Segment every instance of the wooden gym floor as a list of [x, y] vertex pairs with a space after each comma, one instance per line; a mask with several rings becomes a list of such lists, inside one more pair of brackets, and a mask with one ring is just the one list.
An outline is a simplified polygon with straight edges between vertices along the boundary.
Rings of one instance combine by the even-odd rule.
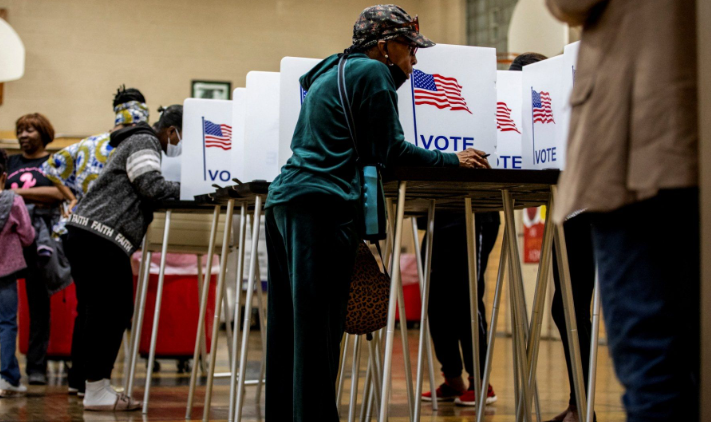
[[[26, 398], [0, 398], [0, 421], [94, 422], [121, 421], [185, 421], [185, 409], [188, 391], [189, 374], [178, 374], [174, 360], [161, 360], [161, 372], [155, 376], [151, 392], [149, 413], [144, 417], [141, 412], [121, 413], [104, 413], [84, 412], [79, 399], [66, 393], [66, 376], [53, 374], [47, 387], [31, 386]], [[568, 381], [561, 341], [543, 340], [538, 368], [538, 387], [543, 420], [549, 419], [564, 409], [568, 402]], [[510, 338], [498, 337], [496, 343], [492, 377], [492, 383], [499, 400], [486, 409], [486, 422], [506, 422], [515, 421], [511, 345]], [[601, 422], [621, 422], [626, 419], [621, 403], [622, 388], [616, 379], [606, 347], [600, 346], [597, 375], [596, 404], [597, 419]], [[390, 410], [390, 422], [404, 422], [408, 420], [402, 347], [396, 334], [393, 379], [393, 393]], [[433, 414], [430, 404], [424, 403], [422, 420], [429, 422], [462, 422], [475, 420], [475, 408], [455, 407], [452, 403], [442, 403], [438, 412]], [[216, 379], [211, 410], [211, 421], [227, 420], [229, 378]], [[263, 420], [263, 398], [260, 406], [255, 405], [255, 387], [247, 387], [243, 421], [250, 422]], [[258, 332], [251, 333], [248, 378], [256, 378], [261, 354]], [[145, 380], [145, 360], [140, 360], [134, 396], [141, 399]], [[204, 389], [199, 387], [192, 419], [197, 421], [202, 419]], [[223, 335], [219, 355], [217, 372], [227, 372], [228, 359]], [[113, 385], [123, 385], [123, 358], [121, 354], [114, 372]], [[418, 330], [409, 330], [410, 354], [416, 363]], [[341, 421], [347, 420], [350, 382], [346, 379]], [[361, 361], [361, 395], [367, 360], [367, 350], [364, 346]], [[429, 390], [427, 378], [424, 389]]]

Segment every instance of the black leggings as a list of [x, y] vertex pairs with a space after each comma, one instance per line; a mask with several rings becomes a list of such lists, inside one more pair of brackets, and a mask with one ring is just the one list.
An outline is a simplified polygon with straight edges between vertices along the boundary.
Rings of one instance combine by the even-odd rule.
[[[454, 215], [442, 214], [436, 216], [435, 223], [429, 305], [429, 319], [431, 335], [437, 359], [441, 364], [445, 378], [455, 378], [461, 376], [463, 367], [473, 377], [473, 360], [469, 295], [469, 284], [465, 219], [464, 215]], [[477, 267], [479, 319], [479, 343], [480, 347], [479, 360], [480, 368], [483, 369], [488, 346], [487, 339], [487, 327], [484, 302], [485, 282], [484, 276], [490, 253], [496, 241], [500, 224], [497, 212], [496, 215], [476, 215], [476, 224]]]
[[[584, 378], [586, 389], [588, 378], [588, 368], [590, 356], [591, 333], [592, 329], [590, 306], [594, 287], [595, 271], [595, 265], [590, 221], [587, 215], [582, 214], [564, 222], [565, 236], [568, 256], [573, 298]], [[570, 391], [570, 404], [576, 404], [567, 336], [557, 262], [554, 247], [553, 262], [553, 270], [555, 289], [552, 304], [552, 317], [560, 333], [563, 344], [568, 372]]]
[[72, 276], [76, 285], [78, 321], [75, 327], [72, 349], [72, 359], [74, 367], [73, 381], [110, 379], [112, 370], [121, 345], [123, 333], [131, 319], [133, 310], [133, 277], [129, 257], [121, 248], [110, 241], [82, 229], [69, 227], [65, 247], [72, 270]]

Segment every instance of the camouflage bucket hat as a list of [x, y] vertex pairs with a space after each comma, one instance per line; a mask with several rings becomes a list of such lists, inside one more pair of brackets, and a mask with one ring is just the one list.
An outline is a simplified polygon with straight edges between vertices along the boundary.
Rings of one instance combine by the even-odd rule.
[[421, 48], [428, 48], [436, 44], [420, 33], [419, 32], [419, 23], [417, 15], [414, 19], [403, 9], [396, 5], [391, 4], [387, 5], [378, 5], [365, 8], [354, 25], [353, 34], [353, 47], [363, 50], [371, 47], [376, 44], [380, 40], [388, 40], [400, 37], [407, 39], [414, 45]]

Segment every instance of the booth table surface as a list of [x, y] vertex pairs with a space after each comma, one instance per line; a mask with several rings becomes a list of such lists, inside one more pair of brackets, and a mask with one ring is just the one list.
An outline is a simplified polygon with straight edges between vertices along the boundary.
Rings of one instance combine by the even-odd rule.
[[514, 200], [514, 205], [517, 209], [546, 205], [549, 199], [551, 186], [556, 184], [560, 173], [558, 170], [513, 170], [491, 169], [435, 168], [402, 167], [383, 173], [384, 189], [386, 197], [397, 198], [399, 181], [407, 181], [405, 213], [410, 214], [426, 214], [430, 200], [436, 200], [437, 211], [464, 211], [463, 203], [465, 198], [472, 198], [473, 212], [503, 211], [502, 190], [508, 190]]
[[[471, 198], [475, 212], [482, 212], [503, 210], [501, 191], [505, 189], [509, 190], [515, 202], [515, 208], [535, 207], [547, 204], [550, 194], [550, 187], [556, 184], [560, 173], [558, 170], [513, 170], [491, 169], [435, 168], [402, 167], [383, 173], [385, 196], [390, 197], [397, 197], [398, 181], [407, 181], [406, 206], [406, 213], [426, 213], [428, 205], [427, 201], [433, 199], [437, 201], [437, 210], [463, 211], [463, 200], [467, 197]], [[230, 198], [238, 202], [248, 202], [251, 206], [258, 195], [267, 196], [270, 182], [260, 181], [251, 182], [217, 189], [214, 193], [195, 196], [195, 204], [204, 208], [209, 205], [226, 204]]]

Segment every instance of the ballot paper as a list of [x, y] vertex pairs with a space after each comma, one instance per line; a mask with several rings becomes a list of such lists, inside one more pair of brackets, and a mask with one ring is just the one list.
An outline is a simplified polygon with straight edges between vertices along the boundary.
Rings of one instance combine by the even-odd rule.
[[523, 67], [522, 84], [522, 147], [523, 169], [562, 169], [564, 161], [564, 140], [560, 135], [559, 125], [563, 123], [564, 116], [563, 109], [567, 98], [564, 93], [562, 80], [567, 70], [564, 65], [565, 57], [561, 55], [529, 65]]
[[302, 104], [308, 92], [301, 87], [299, 81], [300, 77], [309, 71], [322, 60], [318, 59], [290, 57], [286, 57], [281, 60], [280, 69], [280, 87], [279, 136], [278, 165], [280, 169], [292, 155], [291, 144], [292, 137], [296, 127]]
[[181, 185], [180, 200], [193, 200], [195, 195], [211, 193], [215, 191], [213, 184], [227, 185], [231, 179], [237, 164], [231, 161], [232, 137], [232, 102], [224, 100], [196, 99], [190, 98], [184, 101], [181, 164], [180, 177]]
[[521, 149], [522, 137], [521, 133], [522, 127], [522, 98], [521, 93], [522, 71], [497, 71], [497, 101], [496, 114], [497, 136], [496, 155], [488, 158], [493, 167], [504, 169], [522, 169], [522, 156]]
[[411, 77], [398, 91], [398, 103], [400, 118], [406, 141], [426, 149], [447, 152], [457, 152], [472, 147], [494, 155], [497, 141], [496, 122], [496, 51], [492, 48], [461, 46], [439, 44], [431, 48], [420, 49], [417, 54], [418, 62]]
[[245, 147], [243, 161], [244, 171], [243, 182], [249, 182], [255, 180], [265, 180], [271, 182], [279, 173], [278, 157], [279, 143], [279, 113], [280, 77], [279, 72], [264, 72], [252, 71], [247, 74], [246, 83], [245, 123], [244, 142]]

